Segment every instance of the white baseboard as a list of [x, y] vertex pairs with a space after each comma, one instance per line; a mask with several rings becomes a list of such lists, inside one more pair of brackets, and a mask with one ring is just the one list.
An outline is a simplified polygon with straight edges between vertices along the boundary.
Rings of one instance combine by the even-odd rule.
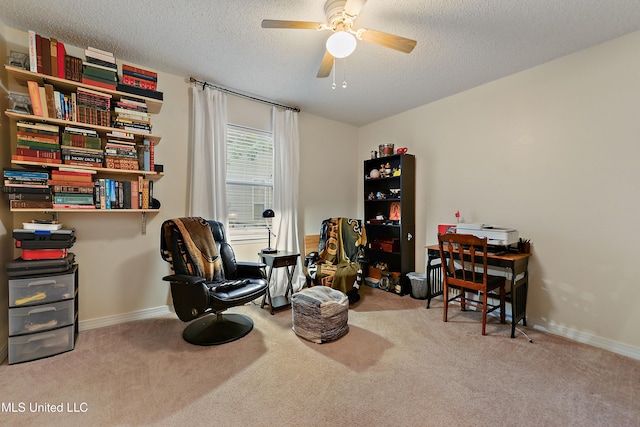
[[585, 332], [576, 330], [563, 326], [535, 319], [528, 316], [527, 321], [528, 327], [556, 335], [581, 343], [589, 345], [606, 350], [635, 359], [640, 361], [640, 348], [632, 346], [608, 339], [604, 338]]
[[109, 316], [81, 321], [79, 321], [79, 331], [87, 330], [109, 326], [128, 322], [132, 321], [145, 319], [173, 313], [168, 306], [158, 306], [160, 307], [151, 308], [123, 314]]

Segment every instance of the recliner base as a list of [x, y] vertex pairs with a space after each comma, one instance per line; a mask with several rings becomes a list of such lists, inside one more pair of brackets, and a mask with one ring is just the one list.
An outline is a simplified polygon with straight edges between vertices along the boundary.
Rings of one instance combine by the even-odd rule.
[[251, 318], [242, 314], [212, 314], [197, 319], [187, 326], [183, 332], [183, 339], [191, 344], [204, 346], [224, 344], [241, 338], [247, 335], [253, 328], [254, 324]]

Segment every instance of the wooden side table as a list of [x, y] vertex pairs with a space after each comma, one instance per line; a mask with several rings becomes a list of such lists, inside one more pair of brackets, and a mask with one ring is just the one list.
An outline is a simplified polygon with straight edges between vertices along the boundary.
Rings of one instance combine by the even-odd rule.
[[300, 254], [295, 252], [279, 251], [273, 253], [266, 253], [260, 252], [259, 255], [268, 269], [267, 282], [270, 284], [273, 271], [276, 268], [285, 268], [287, 275], [287, 287], [284, 295], [272, 297], [268, 286], [262, 301], [261, 308], [264, 308], [265, 303], [268, 303], [270, 307], [270, 312], [273, 316], [275, 309], [290, 306], [290, 297], [293, 293], [293, 287], [292, 282], [297, 260]]

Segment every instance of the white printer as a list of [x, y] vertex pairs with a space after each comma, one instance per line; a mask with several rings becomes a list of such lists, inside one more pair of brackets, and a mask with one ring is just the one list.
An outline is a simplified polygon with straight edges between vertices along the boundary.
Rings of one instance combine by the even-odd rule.
[[470, 234], [482, 238], [486, 237], [488, 239], [487, 243], [490, 245], [507, 246], [518, 243], [519, 236], [517, 230], [510, 228], [485, 224], [469, 223], [459, 223], [456, 227], [456, 233], [461, 234]]

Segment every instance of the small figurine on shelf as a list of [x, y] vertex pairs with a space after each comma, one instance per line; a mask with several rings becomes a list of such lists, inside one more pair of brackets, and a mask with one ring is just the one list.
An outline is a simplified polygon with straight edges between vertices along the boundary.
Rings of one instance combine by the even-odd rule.
[[379, 191], [376, 194], [376, 198], [379, 200], [386, 199], [386, 194]]
[[389, 189], [390, 194], [391, 192], [391, 197], [394, 198], [400, 199], [401, 197], [401, 190], [400, 188], [397, 188], [393, 189]]
[[370, 192], [368, 196], [368, 199], [366, 200], [375, 200], [376, 198], [375, 194], [372, 192]]

